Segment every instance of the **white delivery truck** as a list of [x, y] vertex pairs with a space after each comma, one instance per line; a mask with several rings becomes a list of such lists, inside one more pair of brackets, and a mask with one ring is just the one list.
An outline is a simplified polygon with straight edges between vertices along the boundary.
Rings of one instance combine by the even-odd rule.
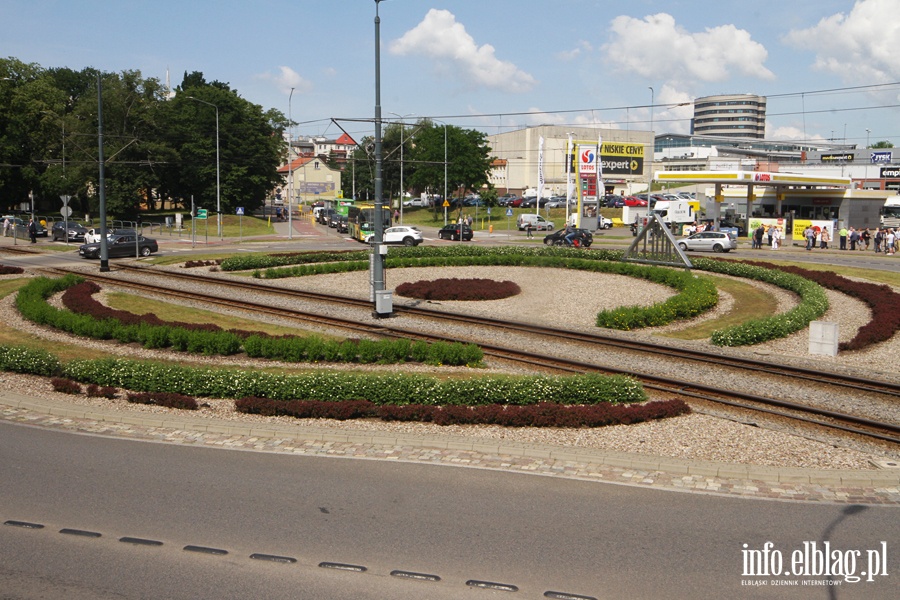
[[881, 211], [881, 227], [897, 228], [900, 227], [900, 195], [887, 199]]

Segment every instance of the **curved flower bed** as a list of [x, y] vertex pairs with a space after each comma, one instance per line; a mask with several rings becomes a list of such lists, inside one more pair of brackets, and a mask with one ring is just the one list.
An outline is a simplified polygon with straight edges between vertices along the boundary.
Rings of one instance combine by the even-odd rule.
[[[621, 262], [623, 252], [612, 250], [589, 251], [550, 247], [534, 248], [485, 248], [468, 246], [436, 247], [399, 248], [387, 261], [386, 266], [395, 268], [433, 266], [493, 265], [514, 266], [547, 266], [588, 270], [634, 276], [676, 287], [681, 293], [666, 301], [650, 307], [626, 307], [599, 313], [597, 317], [598, 326], [625, 330], [666, 324], [677, 319], [693, 317], [715, 306], [718, 297], [713, 283], [681, 271]], [[798, 294], [801, 299], [800, 305], [784, 314], [755, 320], [714, 332], [711, 337], [712, 344], [734, 346], [755, 344], [789, 335], [804, 328], [827, 311], [828, 301], [822, 287], [808, 279], [776, 269], [769, 269], [738, 262], [703, 258], [692, 260], [695, 269], [758, 280], [778, 286]], [[318, 263], [314, 254], [242, 257], [222, 261], [223, 270], [234, 270], [239, 267], [267, 269], [254, 275], [269, 278], [286, 277], [369, 269], [366, 251], [341, 253], [322, 253]]]
[[[171, 348], [178, 351], [208, 355], [228, 355], [243, 351], [250, 357], [299, 362], [401, 363], [409, 361], [437, 365], [454, 365], [481, 366], [483, 351], [476, 344], [413, 342], [409, 340], [326, 340], [316, 336], [270, 336], [264, 333], [233, 330], [226, 331], [213, 324], [195, 324], [166, 322], [153, 315], [137, 315], [103, 306], [92, 297], [99, 287], [78, 277], [70, 275], [59, 279], [36, 278], [20, 290], [16, 299], [18, 309], [25, 318], [77, 335], [99, 339], [114, 339], [124, 343], [138, 342], [147, 348]], [[64, 302], [70, 310], [60, 310], [48, 304], [47, 297], [65, 290]]]

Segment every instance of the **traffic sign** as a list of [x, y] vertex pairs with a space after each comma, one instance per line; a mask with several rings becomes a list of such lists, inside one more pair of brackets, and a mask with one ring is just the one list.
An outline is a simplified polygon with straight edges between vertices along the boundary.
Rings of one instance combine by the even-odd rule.
[[196, 213], [196, 219], [201, 219], [199, 220], [207, 219], [207, 209], [204, 209], [200, 208], [202, 209], [197, 209]]
[[68, 206], [64, 206], [60, 211], [60, 214], [64, 217], [70, 217], [72, 214], [72, 208]]
[[72, 197], [68, 195], [61, 195], [60, 198], [63, 203], [64, 206], [67, 206], [69, 201]]
[[450, 206], [449, 202], [445, 199], [442, 205], [442, 207], [446, 208]]
[[242, 216], [244, 215], [244, 208], [242, 207], [237, 207], [236, 210], [236, 214]]
[[513, 216], [513, 212], [512, 208], [507, 208], [506, 215], [508, 217], [509, 217]]

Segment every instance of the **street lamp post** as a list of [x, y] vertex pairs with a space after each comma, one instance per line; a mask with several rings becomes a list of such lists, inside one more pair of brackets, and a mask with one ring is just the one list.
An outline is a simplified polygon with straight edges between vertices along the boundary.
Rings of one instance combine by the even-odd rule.
[[374, 232], [374, 239], [371, 264], [372, 296], [375, 317], [388, 317], [392, 312], [392, 304], [389, 294], [385, 292], [384, 257], [383, 253], [386, 248], [383, 243], [384, 236], [383, 193], [382, 122], [380, 96], [380, 17], [378, 11], [380, 0], [375, 0], [376, 12], [374, 21], [375, 27], [375, 136], [374, 141], [375, 163], [374, 186], [375, 200], [374, 211], [375, 215]]
[[650, 118], [650, 126], [651, 140], [649, 158], [648, 180], [647, 199], [647, 207], [649, 208], [651, 203], [650, 199], [650, 195], [652, 191], [652, 166], [655, 149], [655, 135], [653, 131], [654, 103], [654, 90], [652, 86], [647, 86], [651, 93]]
[[219, 132], [219, 109], [217, 105], [197, 98], [192, 96], [188, 96], [189, 99], [214, 107], [216, 118], [216, 178], [217, 222], [217, 230], [221, 241], [223, 234], [221, 218], [220, 187], [220, 155]]
[[[288, 239], [292, 241], [292, 206], [294, 194], [294, 179], [292, 169], [292, 164], [293, 160], [292, 155], [292, 96], [295, 88], [291, 87], [289, 98], [288, 151], [289, 180], [288, 199], [288, 216], [289, 232]], [[305, 179], [303, 184], [306, 185]], [[305, 178], [305, 170], [304, 175]]]
[[[866, 135], [867, 133], [866, 142], [866, 149], [868, 150], [869, 149], [870, 141], [870, 129], [866, 127]], [[870, 161], [871, 163], [871, 158], [869, 158], [865, 163], [865, 177], [868, 178], [868, 168]]]

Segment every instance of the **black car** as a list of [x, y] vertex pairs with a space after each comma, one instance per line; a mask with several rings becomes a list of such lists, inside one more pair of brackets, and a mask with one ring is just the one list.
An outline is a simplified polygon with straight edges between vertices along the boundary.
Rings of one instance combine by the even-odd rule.
[[[138, 254], [145, 257], [153, 253], [158, 251], [158, 245], [156, 240], [139, 236], [137, 238], [133, 235], [113, 235], [107, 238], [107, 253], [109, 258], [135, 256]], [[79, 255], [84, 258], [92, 258], [96, 259], [100, 258], [101, 250], [101, 245], [98, 241], [97, 243], [85, 244], [79, 247]]]
[[83, 242], [88, 229], [80, 223], [73, 221], [66, 222], [64, 221], [58, 221], [53, 223], [51, 230], [51, 234], [52, 241], [79, 241]]
[[462, 227], [462, 241], [469, 241], [473, 239], [473, 231], [468, 225], [450, 224], [445, 226], [438, 231], [438, 235], [439, 239], [449, 239], [458, 241], [460, 238], [460, 227]]
[[[553, 233], [549, 234], [544, 237], [543, 244], [551, 246], [563, 246], [567, 245], [565, 238], [568, 232], [564, 228]], [[591, 246], [593, 241], [593, 233], [588, 229], [576, 228], [574, 241], [577, 242], [577, 246], [587, 248]]]

